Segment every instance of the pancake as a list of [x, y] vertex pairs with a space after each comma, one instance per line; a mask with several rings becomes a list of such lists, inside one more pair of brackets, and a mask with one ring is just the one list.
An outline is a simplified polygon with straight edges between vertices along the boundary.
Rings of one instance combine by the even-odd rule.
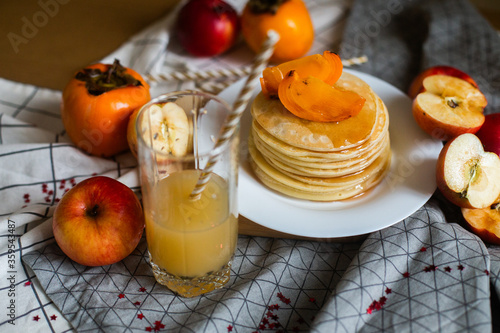
[[380, 183], [389, 169], [391, 157], [388, 110], [383, 102], [364, 81], [349, 73], [344, 73], [336, 84], [338, 88], [355, 91], [366, 99], [364, 106], [358, 115], [339, 122], [324, 123], [305, 120], [295, 116], [284, 107], [279, 100], [265, 97], [261, 92], [252, 103], [251, 112], [253, 119], [248, 139], [249, 161], [252, 169], [259, 180], [268, 187], [282, 194], [299, 199], [318, 201], [330, 201], [343, 200], [357, 196]]
[[355, 163], [350, 165], [340, 166], [323, 163], [316, 163], [315, 165], [307, 166], [292, 164], [290, 160], [285, 161], [267, 154], [266, 150], [256, 144], [257, 148], [267, 162], [277, 169], [284, 173], [289, 172], [300, 176], [304, 176], [326, 178], [339, 177], [359, 172], [366, 168], [375, 161], [389, 144], [389, 140], [385, 140], [379, 147], [377, 150], [365, 158], [361, 159]]
[[287, 164], [309, 168], [328, 169], [337, 169], [349, 167], [365, 162], [371, 159], [373, 155], [378, 153], [386, 143], [385, 141], [388, 141], [388, 136], [386, 135], [382, 137], [380, 142], [369, 151], [364, 152], [355, 157], [342, 160], [335, 160], [325, 159], [318, 157], [296, 157], [287, 155], [269, 146], [252, 132], [250, 134], [255, 144], [261, 153], [267, 157], [281, 162]]
[[369, 157], [370, 153], [366, 153], [359, 156], [355, 158], [347, 160], [342, 160], [334, 161], [325, 159], [317, 158], [312, 158], [308, 159], [304, 158], [297, 158], [288, 156], [278, 151], [274, 150], [260, 141], [260, 139], [251, 133], [252, 139], [260, 152], [267, 158], [279, 161], [279, 162], [291, 165], [309, 168], [326, 169], [338, 169], [356, 165], [365, 160]]
[[259, 123], [254, 120], [252, 123], [252, 130], [256, 139], [263, 141], [271, 150], [275, 150], [293, 158], [306, 160], [316, 158], [333, 161], [353, 159], [362, 154], [370, 151], [374, 146], [378, 145], [383, 138], [384, 134], [388, 132], [388, 125], [389, 125], [387, 108], [380, 98], [377, 98], [376, 104], [377, 112], [376, 121], [370, 138], [360, 145], [356, 147], [348, 149], [331, 151], [324, 151], [320, 152], [293, 146], [282, 140], [280, 140], [273, 136], [262, 127]]
[[374, 175], [384, 171], [383, 169], [391, 157], [390, 146], [386, 145], [376, 161], [358, 172], [349, 174], [343, 177], [332, 177], [328, 178], [314, 177], [308, 177], [298, 176], [293, 173], [284, 172], [276, 168], [261, 154], [252, 141], [249, 141], [249, 153], [253, 162], [264, 172], [270, 177], [279, 181], [280, 182], [292, 187], [297, 186], [303, 186], [306, 188], [313, 189], [315, 188], [321, 191], [318, 187], [322, 187], [329, 191], [333, 189], [339, 189], [346, 188], [361, 184]]
[[[333, 177], [321, 177], [307, 176], [303, 176], [290, 172], [284, 170], [280, 170], [280, 172], [292, 178], [296, 179], [302, 182], [316, 185], [327, 186], [335, 186], [340, 183], [344, 184], [352, 184], [358, 182], [360, 177], [359, 174], [364, 173], [364, 174], [369, 173], [380, 168], [379, 161], [374, 161], [374, 162], [362, 170], [355, 173], [348, 174], [343, 176]], [[388, 144], [384, 149], [390, 149], [390, 144]], [[390, 155], [390, 151], [388, 152], [383, 152], [382, 154], [386, 153]]]
[[253, 117], [264, 130], [276, 138], [287, 143], [292, 146], [317, 151], [339, 151], [356, 147], [370, 138], [376, 121], [377, 111], [377, 97], [368, 84], [350, 73], [343, 73], [341, 77], [335, 84], [337, 88], [354, 91], [366, 99], [363, 107], [357, 116], [338, 122], [317, 122], [305, 120], [295, 116], [286, 109], [279, 100], [266, 97], [263, 93], [258, 94], [252, 104], [251, 111]]
[[343, 200], [357, 196], [369, 190], [381, 182], [389, 169], [391, 157], [390, 153], [385, 154], [381, 157], [378, 170], [366, 178], [360, 177], [360, 182], [356, 184], [335, 187], [321, 186], [317, 186], [301, 182], [280, 173], [274, 173], [273, 168], [268, 168], [258, 156], [259, 152], [256, 150], [250, 149], [256, 154], [255, 158], [250, 159], [250, 164], [256, 175], [263, 184], [272, 189], [282, 194], [292, 197], [300, 199], [316, 201], [336, 201]]

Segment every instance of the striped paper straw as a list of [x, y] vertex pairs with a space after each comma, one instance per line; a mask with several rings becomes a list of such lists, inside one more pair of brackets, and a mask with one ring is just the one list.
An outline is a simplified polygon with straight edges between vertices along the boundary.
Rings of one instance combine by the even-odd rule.
[[355, 65], [359, 65], [367, 62], [368, 60], [367, 56], [363, 55], [365, 56], [350, 58], [351, 59], [342, 60], [342, 62], [343, 66], [348, 67]]
[[[267, 39], [263, 44], [261, 50], [254, 61], [249, 75], [233, 106], [233, 109], [228, 118], [214, 147], [215, 152], [219, 151], [218, 148], [224, 144], [233, 134], [248, 104], [259, 81], [259, 76], [265, 68], [274, 51], [274, 47], [279, 38], [279, 34], [273, 30], [269, 30]], [[220, 153], [216, 153], [211, 155], [204, 169], [201, 174], [195, 187], [190, 195], [191, 199], [199, 199], [201, 194], [209, 180]]]
[[223, 68], [210, 70], [200, 71], [177, 71], [169, 73], [163, 73], [155, 75], [151, 74], [147, 74], [145, 75], [148, 80], [153, 82], [168, 81], [176, 80], [185, 81], [192, 81], [201, 80], [216, 79], [230, 77], [241, 77], [249, 74], [251, 70], [251, 66], [247, 66], [240, 68], [231, 68], [233, 69]]
[[[174, 81], [172, 80], [186, 81], [207, 80], [234, 77], [242, 77], [249, 74], [251, 72], [252, 66], [244, 66], [240, 68], [224, 68], [208, 70], [194, 71], [176, 71], [168, 73], [152, 74], [145, 74], [144, 76], [149, 82]], [[362, 64], [368, 61], [367, 56], [362, 56], [343, 60], [342, 61], [343, 66], [348, 67]]]
[[[204, 80], [206, 81], [197, 82], [197, 87], [204, 91], [207, 91], [214, 94], [218, 94], [218, 93], [234, 83], [234, 80]], [[368, 61], [368, 58], [364, 56], [352, 58], [346, 60], [342, 60], [343, 67], [348, 67], [356, 65], [360, 65]], [[250, 72], [250, 66], [247, 71], [246, 66], [243, 70], [246, 72]]]

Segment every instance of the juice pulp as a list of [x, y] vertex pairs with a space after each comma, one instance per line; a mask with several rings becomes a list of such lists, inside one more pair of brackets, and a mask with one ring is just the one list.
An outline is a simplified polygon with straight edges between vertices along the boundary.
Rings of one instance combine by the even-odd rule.
[[237, 217], [231, 212], [228, 194], [228, 185], [219, 175], [212, 174], [199, 200], [193, 200], [188, 197], [195, 186], [200, 174], [198, 170], [185, 170], [179, 172], [175, 172], [158, 182], [151, 192], [146, 210], [146, 232], [148, 248], [154, 263], [171, 274], [179, 277], [188, 278], [198, 277], [220, 269], [229, 262], [234, 252], [237, 240]]

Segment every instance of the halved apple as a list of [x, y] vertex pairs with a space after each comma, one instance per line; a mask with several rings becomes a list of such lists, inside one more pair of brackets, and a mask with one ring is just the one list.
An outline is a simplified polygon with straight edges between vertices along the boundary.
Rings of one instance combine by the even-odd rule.
[[473, 233], [477, 235], [483, 240], [490, 243], [500, 245], [500, 209], [499, 205], [495, 205], [482, 209], [474, 209], [462, 208], [462, 213], [466, 222], [467, 222], [468, 226]]
[[[150, 142], [151, 147], [166, 154], [170, 153], [174, 156], [184, 156], [190, 148], [190, 139], [192, 135], [190, 131], [189, 121], [183, 109], [174, 103], [169, 102], [162, 104], [153, 104], [149, 106], [149, 117], [145, 117], [141, 122], [142, 131], [141, 135], [145, 138], [150, 138]], [[129, 121], [127, 131], [127, 140], [132, 154], [137, 158], [137, 140], [138, 134], [136, 130], [136, 124], [140, 107], [131, 114]]]
[[429, 76], [436, 75], [446, 75], [459, 78], [468, 82], [477, 88], [478, 86], [474, 79], [466, 73], [458, 69], [451, 66], [441, 65], [433, 66], [428, 68], [423, 71], [413, 79], [408, 90], [408, 94], [411, 99], [414, 99], [417, 95], [425, 90], [423, 86], [423, 80]]
[[456, 205], [465, 208], [487, 208], [497, 201], [500, 196], [500, 157], [494, 153], [484, 151], [481, 141], [473, 134], [467, 133], [461, 135], [446, 143], [441, 151], [437, 161], [436, 177], [437, 185], [440, 190], [446, 198]]
[[468, 82], [458, 78], [446, 75], [433, 75], [423, 79], [423, 86], [425, 90], [417, 95], [413, 102], [412, 111], [417, 124], [426, 132], [433, 137], [437, 139], [446, 141], [465, 133], [476, 133], [480, 128], [484, 122], [485, 118], [483, 111], [487, 104], [487, 100], [480, 90]]

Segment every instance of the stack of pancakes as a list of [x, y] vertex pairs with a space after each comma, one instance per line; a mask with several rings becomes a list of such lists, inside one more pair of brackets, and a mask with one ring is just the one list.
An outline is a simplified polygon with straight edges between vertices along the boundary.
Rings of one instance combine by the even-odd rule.
[[269, 98], [260, 93], [252, 103], [251, 112], [253, 119], [248, 142], [251, 166], [258, 178], [269, 188], [292, 197], [316, 201], [337, 201], [360, 195], [380, 182], [389, 168], [391, 155], [388, 127], [389, 121], [387, 108], [366, 82], [351, 74], [344, 72], [335, 85], [337, 88], [355, 91], [367, 100], [358, 115], [339, 122], [315, 122], [302, 119], [289, 112], [277, 98]]

